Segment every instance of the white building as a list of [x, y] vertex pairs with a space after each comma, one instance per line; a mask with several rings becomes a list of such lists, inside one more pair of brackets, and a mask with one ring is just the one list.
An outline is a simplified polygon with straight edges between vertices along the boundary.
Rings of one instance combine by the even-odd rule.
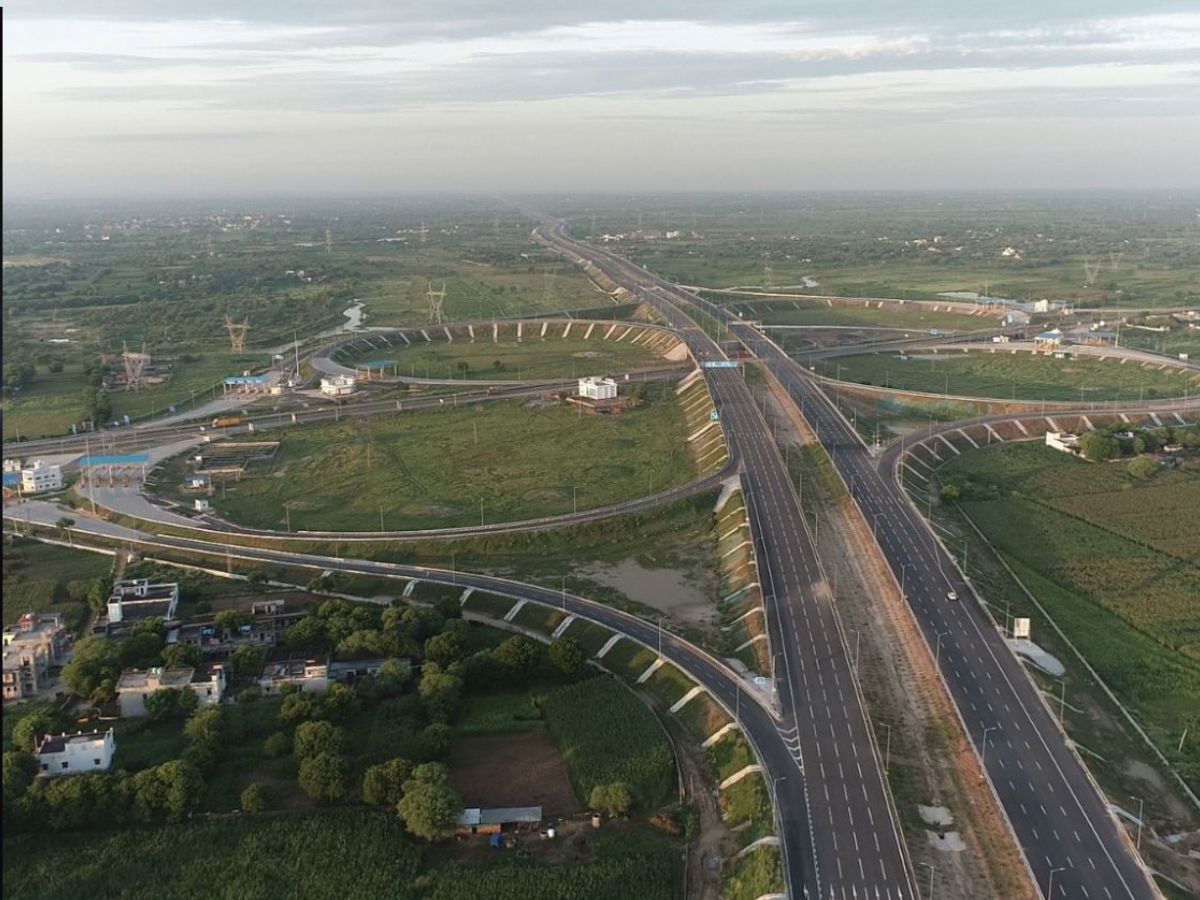
[[94, 772], [104, 772], [110, 768], [116, 747], [114, 733], [111, 727], [105, 734], [94, 731], [90, 733], [78, 732], [74, 734], [46, 735], [39, 742], [35, 751], [41, 776], [49, 777]]
[[1035, 313], [1048, 313], [1050, 310], [1050, 301], [1044, 298], [1034, 302], [1033, 309]]
[[258, 680], [259, 685], [265, 694], [272, 695], [278, 694], [284, 685], [296, 685], [302, 692], [315, 693], [324, 692], [328, 687], [328, 658], [317, 659], [295, 654], [286, 649], [268, 652], [265, 663]]
[[1075, 454], [1080, 452], [1078, 436], [1072, 433], [1053, 431], [1048, 431], [1045, 435], [1045, 445], [1060, 451]]
[[198, 708], [218, 705], [225, 691], [226, 681], [223, 666], [214, 665], [207, 668], [197, 669], [185, 667], [171, 669], [153, 668], [145, 671], [133, 670], [122, 673], [117, 684], [118, 702], [121, 716], [127, 718], [147, 716], [145, 702], [150, 695], [160, 690], [172, 689], [192, 691], [198, 698]]
[[596, 400], [608, 400], [617, 398], [617, 384], [612, 378], [587, 377], [578, 379], [578, 393], [580, 397]]
[[177, 583], [151, 584], [148, 579], [128, 579], [115, 582], [107, 604], [108, 612], [108, 622], [112, 624], [151, 618], [159, 618], [166, 620], [174, 618], [179, 598], [179, 587]]
[[330, 396], [344, 396], [353, 394], [355, 390], [356, 380], [354, 376], [348, 375], [334, 375], [334, 376], [321, 379], [321, 385], [320, 389], [323, 394]]
[[63, 485], [62, 469], [60, 465], [48, 465], [39, 459], [21, 470], [21, 486], [22, 492], [28, 494], [61, 489]]
[[17, 624], [6, 626], [3, 632], [3, 700], [10, 700], [30, 697], [46, 689], [50, 684], [50, 667], [63, 664], [69, 643], [69, 636], [58, 616], [46, 616], [32, 612], [22, 615]]

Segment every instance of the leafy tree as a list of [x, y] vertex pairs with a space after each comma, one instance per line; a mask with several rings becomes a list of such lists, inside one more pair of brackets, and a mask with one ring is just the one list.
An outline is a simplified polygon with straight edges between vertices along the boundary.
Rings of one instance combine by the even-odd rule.
[[243, 811], [250, 814], [260, 813], [267, 807], [267, 789], [261, 784], [256, 782], [248, 786], [241, 794], [240, 803]]
[[446, 631], [428, 639], [425, 643], [424, 650], [425, 658], [443, 666], [447, 666], [461, 659], [465, 656], [468, 649], [462, 637], [454, 631]]
[[6, 808], [17, 801], [26, 791], [32, 783], [38, 771], [38, 763], [35, 757], [31, 753], [24, 750], [14, 750], [3, 753], [3, 794], [4, 804]]
[[285, 722], [289, 722], [316, 718], [322, 715], [321, 703], [311, 695], [298, 691], [284, 695], [279, 712], [279, 718]]
[[301, 760], [322, 754], [337, 755], [342, 751], [345, 740], [345, 731], [325, 721], [302, 722], [295, 730], [293, 741], [293, 751], [296, 757]]
[[628, 812], [632, 802], [632, 798], [628, 787], [622, 782], [614, 782], [608, 784], [598, 785], [593, 788], [589, 798], [589, 804], [592, 808], [613, 816], [621, 815]]
[[386, 692], [395, 693], [402, 691], [412, 679], [412, 672], [411, 667], [407, 662], [394, 658], [389, 658], [382, 663], [376, 675], [376, 681]]
[[187, 810], [196, 805], [199, 800], [204, 788], [203, 776], [197, 768], [182, 760], [172, 760], [159, 766], [156, 773], [163, 786], [163, 806], [170, 820], [177, 821]]
[[439, 721], [449, 721], [456, 709], [461, 695], [462, 681], [458, 676], [444, 670], [435, 663], [426, 663], [423, 669], [418, 691], [418, 696], [427, 714], [431, 719]]
[[163, 665], [168, 668], [184, 668], [189, 667], [194, 668], [200, 665], [203, 658], [198, 647], [188, 644], [177, 643], [166, 646], [162, 652]]
[[106, 609], [108, 598], [110, 594], [110, 586], [107, 580], [103, 578], [96, 578], [90, 585], [87, 596], [87, 601], [90, 608], [98, 612], [102, 612]]
[[335, 721], [342, 721], [359, 709], [360, 703], [353, 689], [343, 684], [335, 682], [329, 686], [321, 702], [321, 715], [325, 718]]
[[419, 756], [426, 760], [435, 760], [445, 755], [448, 749], [453, 732], [452, 727], [443, 722], [434, 722], [422, 730], [418, 738]]
[[437, 841], [452, 837], [462, 806], [461, 798], [445, 781], [444, 777], [432, 780], [421, 777], [421, 771], [428, 766], [418, 766], [404, 786], [404, 793], [397, 805], [397, 811], [411, 834], [428, 841]]
[[231, 667], [236, 674], [244, 676], [256, 676], [261, 672], [265, 656], [263, 649], [252, 645], [243, 645], [234, 649], [230, 656]]
[[159, 636], [151, 632], [141, 632], [132, 635], [119, 646], [119, 660], [121, 668], [146, 668], [161, 665], [163, 644]]
[[1118, 441], [1110, 435], [1099, 432], [1089, 432], [1079, 437], [1079, 446], [1084, 456], [1090, 460], [1099, 461], [1114, 459], [1120, 455], [1120, 447]]
[[287, 734], [283, 732], [275, 732], [266, 738], [263, 745], [263, 753], [270, 758], [278, 758], [286, 755], [291, 752], [291, 742]]
[[548, 651], [549, 661], [562, 673], [569, 676], [574, 676], [583, 670], [588, 658], [586, 651], [577, 641], [571, 638], [561, 637], [553, 642]]
[[955, 484], [946, 484], [941, 487], [939, 495], [942, 502], [953, 502], [958, 501], [961, 497], [961, 488]]
[[364, 774], [362, 790], [362, 800], [368, 804], [394, 808], [403, 796], [405, 783], [412, 774], [413, 764], [404, 758], [395, 758], [387, 762], [369, 767]]
[[353, 659], [376, 658], [387, 655], [394, 650], [394, 642], [387, 634], [375, 629], [360, 629], [352, 632], [338, 642], [336, 649], [338, 657], [342, 659]]
[[507, 639], [494, 649], [493, 656], [505, 669], [512, 680], [518, 683], [527, 680], [541, 663], [544, 651], [541, 646], [530, 639], [520, 635], [516, 635]]
[[86, 580], [72, 580], [67, 583], [66, 590], [68, 598], [73, 601], [83, 603], [87, 602], [87, 598], [92, 584]]
[[312, 799], [322, 801], [336, 801], [346, 796], [349, 788], [349, 766], [345, 758], [339, 755], [319, 752], [317, 755], [302, 759], [299, 766], [299, 775], [298, 779], [300, 786]]
[[321, 648], [328, 645], [329, 639], [325, 624], [322, 620], [314, 616], [310, 615], [303, 618], [286, 630], [284, 638], [287, 646], [297, 648]]
[[1127, 470], [1131, 476], [1142, 479], [1148, 478], [1152, 476], [1157, 472], [1159, 467], [1157, 461], [1151, 457], [1139, 456], [1129, 463]]
[[144, 705], [147, 713], [152, 721], [164, 721], [174, 718], [179, 718], [182, 714], [181, 705], [182, 693], [193, 693], [187, 689], [169, 688], [163, 688], [155, 691], [145, 698]]
[[252, 623], [252, 616], [244, 610], [226, 609], [217, 613], [214, 618], [214, 627], [220, 631], [227, 634], [237, 632], [239, 628]]
[[51, 711], [44, 709], [39, 709], [21, 718], [13, 727], [12, 736], [13, 743], [18, 749], [32, 752], [35, 748], [36, 742], [39, 736], [56, 732], [59, 727], [58, 717]]
[[223, 723], [223, 712], [220, 707], [212, 706], [197, 711], [184, 723], [183, 732], [185, 739], [194, 742], [203, 742], [216, 741], [220, 736]]
[[65, 682], [76, 695], [86, 698], [92, 698], [103, 692], [106, 682], [111, 682], [114, 686], [121, 669], [119, 650], [117, 646], [101, 636], [96, 635], [83, 638], [75, 644], [71, 660], [64, 667], [62, 675]]
[[138, 622], [132, 630], [132, 634], [136, 635], [149, 634], [159, 638], [160, 641], [165, 640], [167, 630], [165, 621], [160, 617], [149, 617]]

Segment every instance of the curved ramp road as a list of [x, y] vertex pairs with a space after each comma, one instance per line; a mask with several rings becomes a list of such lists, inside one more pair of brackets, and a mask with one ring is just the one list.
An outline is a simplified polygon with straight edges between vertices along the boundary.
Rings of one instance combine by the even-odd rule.
[[[790, 765], [780, 768], [764, 761], [778, 797], [791, 893], [794, 897], [917, 898], [911, 866], [897, 828], [879, 758], [852, 673], [849, 654], [833, 606], [833, 601], [790, 481], [767, 427], [737, 370], [704, 369], [731, 451], [741, 464], [743, 490], [755, 537], [759, 574], [766, 610], [778, 692], [779, 732], [791, 754]], [[697, 359], [714, 360], [723, 356], [717, 345], [676, 306], [666, 292], [651, 291], [643, 295], [680, 333]], [[568, 252], [587, 256], [608, 276], [638, 291], [640, 282], [601, 253], [570, 241], [552, 230], [552, 241]]]
[[[848, 485], [867, 522], [873, 523], [882, 550], [898, 582], [905, 584], [907, 601], [923, 633], [994, 790], [1014, 830], [1038, 889], [1052, 900], [1142, 900], [1160, 896], [1130, 842], [1016, 658], [988, 618], [973, 590], [890, 474], [881, 474], [863, 441], [802, 368], [772, 342], [719, 307], [640, 271], [642, 283], [654, 284], [655, 292], [718, 319], [772, 370], [800, 408]], [[624, 260], [610, 265], [614, 272], [635, 269]], [[572, 242], [576, 252], [600, 253]], [[958, 592], [959, 603], [946, 599], [950, 591]]]

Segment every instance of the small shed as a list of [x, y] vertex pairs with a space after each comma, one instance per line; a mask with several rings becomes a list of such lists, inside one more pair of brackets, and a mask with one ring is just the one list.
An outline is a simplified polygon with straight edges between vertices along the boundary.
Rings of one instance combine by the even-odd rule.
[[457, 820], [457, 834], [498, 834], [505, 831], [527, 830], [539, 827], [542, 819], [542, 806], [514, 808], [465, 808]]

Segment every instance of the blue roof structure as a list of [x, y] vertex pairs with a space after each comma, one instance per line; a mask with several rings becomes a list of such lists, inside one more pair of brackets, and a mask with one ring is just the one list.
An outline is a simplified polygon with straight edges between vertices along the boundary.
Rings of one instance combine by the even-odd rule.
[[78, 462], [79, 466], [83, 468], [94, 466], [111, 466], [144, 465], [149, 462], [149, 454], [127, 454], [125, 455], [102, 455], [81, 457]]
[[247, 376], [232, 376], [224, 379], [224, 384], [229, 385], [261, 385], [269, 383], [270, 375], [265, 375]]
[[394, 360], [375, 360], [356, 364], [356, 368], [375, 369], [385, 369], [395, 365]]
[[18, 487], [21, 483], [21, 474], [18, 472], [3, 472], [3, 487], [7, 488]]

